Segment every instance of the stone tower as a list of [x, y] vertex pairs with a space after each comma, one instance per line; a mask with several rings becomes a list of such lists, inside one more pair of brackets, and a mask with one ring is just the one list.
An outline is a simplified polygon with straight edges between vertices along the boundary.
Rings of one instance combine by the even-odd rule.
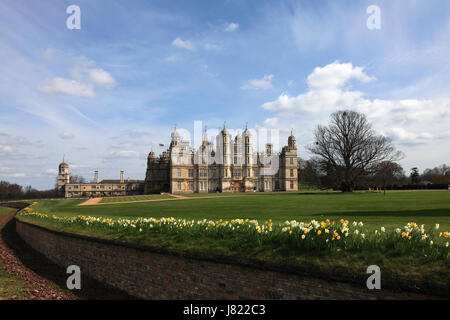
[[63, 160], [59, 165], [58, 178], [57, 183], [57, 187], [58, 191], [61, 191], [63, 189], [64, 185], [70, 183], [70, 179], [69, 168], [68, 164], [64, 162], [64, 158], [63, 156]]
[[298, 173], [297, 150], [296, 139], [291, 129], [291, 134], [288, 139], [288, 146], [283, 147], [280, 157], [280, 174], [281, 186], [280, 186], [282, 190], [297, 190], [298, 182]]

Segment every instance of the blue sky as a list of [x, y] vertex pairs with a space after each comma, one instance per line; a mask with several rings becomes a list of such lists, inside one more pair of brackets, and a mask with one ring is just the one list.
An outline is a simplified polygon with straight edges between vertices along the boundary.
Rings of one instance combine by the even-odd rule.
[[[225, 119], [229, 128], [242, 129], [247, 121], [250, 128], [280, 129], [280, 145], [284, 143], [292, 127], [300, 145], [299, 156], [309, 158], [304, 147], [310, 143], [315, 125], [327, 122], [330, 112], [345, 108], [364, 112], [378, 132], [390, 137], [406, 157], [401, 163], [407, 172], [414, 165], [421, 170], [450, 162], [450, 101], [449, 92], [450, 3], [446, 1], [211, 1], [92, 1], [2, 1], [0, 6], [0, 179], [44, 189], [54, 186], [56, 168], [64, 153], [72, 172], [92, 179], [94, 169], [100, 171], [100, 178], [117, 178], [121, 169], [131, 178], [144, 178], [146, 157], [151, 147], [158, 151], [159, 142], [167, 145], [173, 125], [192, 131], [197, 119], [213, 129], [221, 127]], [[66, 8], [74, 3], [81, 8], [81, 30], [68, 30]], [[381, 30], [369, 30], [366, 25], [368, 5], [378, 5], [381, 11]]]

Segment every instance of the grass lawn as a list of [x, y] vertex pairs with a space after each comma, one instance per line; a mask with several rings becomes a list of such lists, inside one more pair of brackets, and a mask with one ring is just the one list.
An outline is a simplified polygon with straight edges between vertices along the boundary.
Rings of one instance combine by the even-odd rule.
[[11, 213], [16, 210], [16, 209], [0, 206], [0, 217], [7, 215]]
[[[262, 223], [271, 218], [275, 225], [287, 220], [308, 221], [312, 219], [321, 220], [329, 219], [338, 221], [342, 218], [351, 221], [363, 221], [365, 226], [360, 231], [366, 233], [384, 226], [388, 232], [412, 221], [430, 228], [439, 222], [441, 231], [450, 231], [450, 191], [388, 192], [386, 196], [381, 193], [357, 192], [351, 194], [335, 193], [274, 193], [238, 194], [239, 197], [219, 198], [212, 194], [206, 199], [188, 199], [169, 201], [103, 205], [77, 207], [83, 200], [41, 200], [33, 208], [35, 212], [68, 217], [81, 215], [109, 217], [114, 219], [123, 218], [152, 217], [156, 218], [169, 217], [198, 220], [203, 219], [211, 220], [241, 218], [255, 219]], [[312, 251], [292, 250], [290, 243], [263, 244], [242, 241], [238, 238], [218, 237], [212, 238], [207, 236], [154, 233], [130, 233], [114, 232], [103, 229], [88, 228], [82, 225], [61, 225], [35, 217], [21, 216], [20, 219], [41, 225], [52, 229], [125, 242], [129, 242], [190, 252], [199, 252], [203, 254], [233, 256], [239, 258], [250, 258], [300, 267], [312, 274], [327, 274], [337, 276], [343, 279], [355, 279], [355, 275], [367, 279], [366, 270], [367, 266], [374, 264], [379, 266], [383, 272], [383, 282], [402, 283], [423, 288], [430, 287], [450, 295], [450, 259], [432, 259], [420, 252], [404, 252], [391, 248], [357, 251]]]
[[0, 259], [0, 300], [23, 299], [27, 299], [29, 295], [27, 290], [28, 288], [24, 282], [20, 279], [8, 273], [4, 269], [4, 265]]
[[[0, 259], [0, 300], [5, 299], [3, 300], [18, 299], [26, 299], [28, 296], [27, 289], [28, 289], [24, 282], [16, 277], [8, 273], [4, 269], [4, 263]], [[8, 215], [17, 209], [0, 206], [0, 217]], [[0, 226], [0, 230], [3, 228]]]
[[388, 229], [402, 226], [411, 221], [431, 226], [438, 222], [443, 230], [450, 230], [450, 191], [425, 191], [421, 192], [388, 192], [386, 196], [381, 193], [354, 193], [350, 194], [336, 193], [309, 193], [236, 194], [240, 197], [216, 198], [214, 194], [209, 194], [210, 198], [154, 202], [132, 203], [102, 206], [77, 206], [82, 200], [42, 200], [35, 206], [35, 210], [39, 212], [64, 216], [90, 215], [116, 218], [121, 217], [170, 217], [192, 219], [220, 219], [244, 218], [255, 219], [262, 222], [270, 218], [276, 223], [288, 220], [306, 221], [312, 219], [319, 220], [329, 218], [330, 220], [343, 218], [351, 221], [355, 220], [364, 222], [366, 227], [371, 229], [383, 226]]

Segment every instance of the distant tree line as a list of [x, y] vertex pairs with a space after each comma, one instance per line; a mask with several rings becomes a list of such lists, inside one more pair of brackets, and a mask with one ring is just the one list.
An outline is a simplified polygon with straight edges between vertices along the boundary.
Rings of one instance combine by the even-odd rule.
[[7, 182], [8, 181], [0, 181], [0, 201], [13, 200], [28, 199], [32, 199], [53, 198], [58, 197], [58, 194], [56, 188], [54, 189], [42, 191], [34, 189], [30, 186], [26, 186], [24, 187], [20, 185]]
[[[388, 161], [378, 163], [374, 171], [368, 171], [361, 175], [355, 182], [355, 190], [362, 190], [375, 189], [384, 190], [417, 189], [447, 189], [450, 182], [450, 166], [445, 164], [431, 169], [425, 169], [421, 175], [417, 167], [412, 168], [408, 175], [399, 163]], [[340, 190], [340, 185], [333, 175], [330, 176], [326, 170], [322, 170], [322, 166], [313, 159], [306, 160], [298, 157], [298, 178], [299, 184], [305, 185], [322, 189], [331, 189]]]

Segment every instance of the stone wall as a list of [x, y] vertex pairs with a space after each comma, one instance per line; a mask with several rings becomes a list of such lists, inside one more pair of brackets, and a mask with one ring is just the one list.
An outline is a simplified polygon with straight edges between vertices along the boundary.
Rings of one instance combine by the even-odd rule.
[[364, 279], [359, 286], [332, 280], [325, 280], [288, 272], [281, 272], [263, 265], [251, 265], [224, 258], [214, 259], [174, 252], [157, 248], [135, 246], [130, 244], [119, 244], [112, 241], [97, 239], [54, 231], [16, 220], [16, 230], [25, 242], [57, 264], [65, 268], [70, 265], [78, 265], [82, 272], [106, 284], [122, 290], [133, 296], [146, 299], [370, 299], [421, 298], [425, 297], [414, 293], [402, 293], [386, 290], [367, 290]]

